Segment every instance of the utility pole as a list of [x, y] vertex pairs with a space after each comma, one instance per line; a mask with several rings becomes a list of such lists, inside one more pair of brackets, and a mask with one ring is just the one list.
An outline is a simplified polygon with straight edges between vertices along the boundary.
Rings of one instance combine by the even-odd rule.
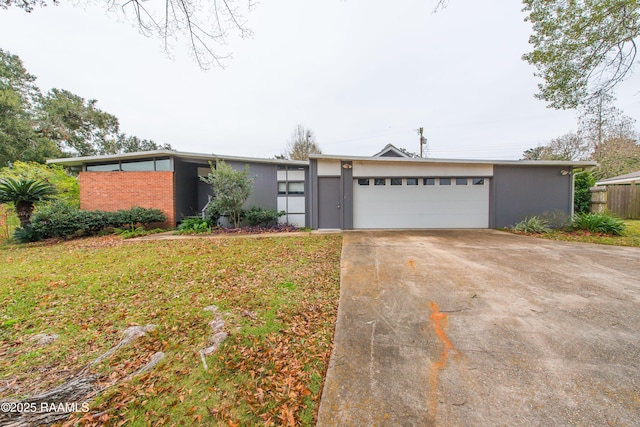
[[423, 136], [423, 132], [424, 128], [422, 127], [421, 126], [418, 130], [418, 133], [420, 137], [420, 142], [419, 140], [420, 148], [420, 158], [423, 158], [423, 146], [427, 144], [427, 139]]

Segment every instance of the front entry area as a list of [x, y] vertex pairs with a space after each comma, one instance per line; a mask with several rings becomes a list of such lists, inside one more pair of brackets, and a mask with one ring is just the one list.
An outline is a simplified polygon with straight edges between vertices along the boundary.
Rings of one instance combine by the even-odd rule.
[[471, 228], [489, 228], [489, 178], [455, 177], [384, 178], [379, 178], [359, 178], [353, 180], [353, 224], [355, 229]]

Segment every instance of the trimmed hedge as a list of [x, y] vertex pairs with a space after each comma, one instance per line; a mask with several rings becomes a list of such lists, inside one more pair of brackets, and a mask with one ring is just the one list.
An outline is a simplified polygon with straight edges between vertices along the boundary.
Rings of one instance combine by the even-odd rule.
[[116, 212], [94, 211], [81, 210], [60, 202], [56, 202], [39, 208], [31, 218], [30, 225], [24, 229], [16, 230], [14, 238], [20, 242], [35, 241], [50, 237], [67, 238], [92, 235], [96, 235], [106, 229], [113, 228], [129, 228], [133, 229], [137, 226], [141, 225], [146, 227], [150, 224], [167, 221], [163, 212], [158, 209], [149, 209], [136, 207], [126, 210], [120, 210]]
[[255, 206], [254, 206], [245, 211], [243, 216], [246, 221], [252, 226], [259, 226], [270, 227], [276, 224], [279, 218], [286, 213], [283, 211], [279, 211], [272, 209], [267, 209]]

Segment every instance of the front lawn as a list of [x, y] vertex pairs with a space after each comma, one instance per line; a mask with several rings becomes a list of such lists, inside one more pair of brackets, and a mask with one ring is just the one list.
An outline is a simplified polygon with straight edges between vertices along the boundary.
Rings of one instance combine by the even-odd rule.
[[[55, 244], [12, 245], [0, 247], [0, 400], [19, 399], [53, 388], [88, 367], [88, 372], [99, 376], [93, 388], [105, 388], [90, 404], [90, 411], [74, 413], [71, 420], [82, 425], [312, 425], [328, 360], [338, 303], [341, 239], [340, 235], [299, 237], [234, 238], [128, 242], [114, 236], [84, 239]], [[128, 326], [154, 324], [156, 328], [98, 363], [90, 363], [119, 342]], [[210, 345], [211, 321], [223, 320], [222, 330], [229, 335], [219, 348], [203, 360], [198, 352]], [[159, 351], [165, 356], [151, 371], [126, 379]], [[34, 338], [38, 334], [59, 335], [51, 344], [38, 344]]]
[[578, 230], [574, 231], [554, 230], [548, 233], [530, 234], [528, 235], [554, 240], [568, 241], [611, 245], [640, 247], [640, 220], [624, 220], [626, 228], [621, 236], [616, 236], [601, 234], [596, 234]]

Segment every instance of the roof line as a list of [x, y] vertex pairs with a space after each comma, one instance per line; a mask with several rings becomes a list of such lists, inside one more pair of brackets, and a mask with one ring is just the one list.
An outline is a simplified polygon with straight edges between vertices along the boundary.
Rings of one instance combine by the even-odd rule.
[[89, 156], [61, 158], [51, 159], [47, 160], [47, 164], [57, 164], [69, 166], [79, 166], [84, 163], [95, 162], [106, 162], [122, 160], [128, 160], [155, 157], [167, 157], [171, 156], [180, 158], [212, 161], [218, 159], [232, 161], [260, 163], [285, 164], [304, 166], [309, 164], [305, 161], [281, 159], [271, 159], [221, 155], [213, 153], [209, 154], [186, 152], [167, 150], [154, 150], [152, 151], [146, 151], [129, 153]]
[[318, 159], [352, 161], [385, 162], [422, 163], [447, 163], [470, 164], [485, 164], [524, 165], [551, 166], [567, 166], [588, 168], [597, 166], [597, 161], [575, 161], [553, 160], [501, 160], [479, 159], [450, 159], [428, 158], [412, 158], [390, 157], [373, 157], [351, 156], [328, 155], [320, 154], [312, 154], [309, 159]]

